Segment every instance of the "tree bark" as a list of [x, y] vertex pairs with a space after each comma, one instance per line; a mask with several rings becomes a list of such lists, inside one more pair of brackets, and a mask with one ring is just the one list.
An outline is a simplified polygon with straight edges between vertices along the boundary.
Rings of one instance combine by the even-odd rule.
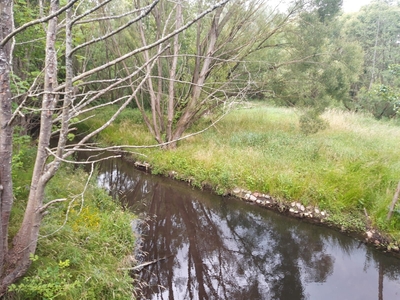
[[[204, 60], [202, 66], [196, 65], [199, 69], [194, 71], [197, 73], [192, 78], [197, 81], [192, 82], [192, 94], [184, 110], [182, 115], [177, 123], [171, 139], [167, 141], [172, 143], [169, 144], [169, 148], [176, 148], [176, 142], [174, 142], [180, 138], [185, 130], [189, 127], [194, 117], [199, 112], [199, 101], [201, 94], [201, 92], [212, 64], [217, 41], [222, 28], [226, 23], [224, 18], [221, 26], [220, 21], [220, 17], [222, 13], [223, 7], [219, 7], [216, 11], [210, 28], [205, 43], [207, 47]], [[202, 56], [202, 53], [197, 53], [197, 56]]]
[[[166, 133], [168, 141], [171, 141], [173, 137], [172, 132], [174, 114], [175, 114], [174, 107], [175, 109], [175, 88], [174, 88], [176, 77], [178, 60], [179, 48], [180, 48], [179, 41], [179, 34], [174, 37], [173, 49], [173, 53], [172, 62], [169, 75], [169, 83], [168, 98], [167, 121], [167, 128]], [[182, 22], [182, 5], [179, 0], [177, 4], [176, 15], [176, 19], [175, 21], [177, 30], [180, 27]]]
[[[12, 43], [10, 41], [0, 46], [0, 225], [0, 280], [4, 275], [6, 254], [8, 250], [8, 226], [11, 208], [13, 203], [13, 189], [11, 173], [12, 153], [12, 136], [13, 132], [10, 122], [12, 115], [10, 83], [10, 64], [12, 53]], [[13, 1], [0, 0], [0, 41], [12, 32], [13, 28]]]
[[[52, 132], [52, 118], [57, 101], [57, 97], [52, 92], [57, 86], [57, 55], [55, 47], [56, 34], [57, 30], [57, 15], [50, 20], [47, 28], [45, 82], [44, 93], [42, 102], [41, 125], [39, 137], [37, 154], [35, 162], [28, 201], [20, 229], [13, 240], [13, 246], [7, 254], [6, 258], [7, 266], [5, 266], [1, 284], [0, 294], [4, 293], [7, 286], [14, 282], [19, 278], [25, 274], [31, 263], [30, 254], [34, 254], [36, 249], [38, 238], [40, 224], [43, 216], [41, 209], [44, 197], [44, 190], [47, 183], [54, 174], [46, 168], [46, 163], [48, 156], [46, 149], [49, 145]], [[55, 14], [59, 7], [59, 0], [52, 0], [50, 6], [50, 14]]]

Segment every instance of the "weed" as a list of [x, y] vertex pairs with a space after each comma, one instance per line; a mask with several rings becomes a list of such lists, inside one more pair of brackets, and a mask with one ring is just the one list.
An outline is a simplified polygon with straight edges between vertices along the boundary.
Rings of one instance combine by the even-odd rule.
[[70, 290], [73, 290], [80, 287], [81, 283], [77, 280], [74, 280], [72, 275], [67, 268], [71, 265], [70, 264], [68, 259], [64, 261], [61, 261], [54, 266], [39, 269], [36, 276], [24, 277], [19, 284], [12, 284], [7, 291], [25, 295], [25, 299], [35, 299], [39, 298], [44, 299], [59, 299], [67, 296]]
[[367, 229], [366, 228], [365, 222], [362, 216], [351, 213], [347, 213], [349, 214], [335, 214], [328, 217], [327, 221], [328, 221], [340, 228], [344, 231], [363, 232]]

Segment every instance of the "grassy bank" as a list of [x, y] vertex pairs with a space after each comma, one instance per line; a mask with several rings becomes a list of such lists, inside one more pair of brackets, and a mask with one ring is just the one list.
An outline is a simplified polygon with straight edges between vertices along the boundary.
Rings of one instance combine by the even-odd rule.
[[[369, 117], [338, 111], [327, 111], [322, 117], [330, 123], [327, 129], [311, 135], [304, 135], [299, 128], [299, 113], [291, 109], [271, 107], [256, 104], [251, 108], [236, 109], [216, 125], [204, 133], [182, 141], [177, 149], [172, 151], [165, 151], [155, 148], [134, 151], [147, 155], [146, 158], [137, 157], [153, 165], [153, 173], [164, 174], [175, 171], [180, 179], [189, 180], [195, 186], [211, 186], [220, 194], [237, 187], [269, 194], [283, 201], [299, 201], [305, 205], [314, 205], [328, 211], [332, 222], [347, 229], [354, 227], [361, 230], [364, 225], [366, 211], [373, 225], [383, 231], [390, 234], [396, 239], [400, 240], [400, 212], [396, 210], [391, 220], [385, 221], [389, 206], [400, 177], [400, 153], [397, 148], [400, 143], [400, 127], [390, 122], [377, 121]], [[126, 111], [120, 119], [103, 133], [100, 138], [102, 143], [111, 144], [148, 145], [155, 143], [140, 121], [140, 117], [137, 111]], [[197, 129], [204, 128], [211, 121], [204, 119], [201, 124], [197, 124]], [[97, 127], [94, 119], [84, 126]], [[108, 114], [105, 110], [99, 118], [104, 120]]]
[[[129, 257], [133, 250], [134, 240], [131, 225], [134, 216], [128, 212], [124, 212], [118, 203], [113, 201], [105, 192], [97, 187], [94, 180], [86, 186], [88, 175], [81, 169], [74, 169], [72, 165], [63, 167], [50, 182], [46, 191], [46, 200], [65, 198], [69, 200], [53, 206], [45, 217], [41, 229], [37, 251], [32, 258], [32, 264], [27, 275], [16, 284], [11, 286], [5, 299], [132, 299], [133, 281], [128, 272], [118, 268], [130, 266], [132, 262]], [[34, 151], [29, 148], [20, 148], [25, 150], [16, 155], [15, 159], [14, 170], [16, 197], [20, 199], [26, 199], [27, 187], [29, 180], [26, 170], [29, 166]], [[16, 200], [12, 215], [13, 225], [11, 234], [17, 230], [18, 223], [23, 213], [25, 200]]]

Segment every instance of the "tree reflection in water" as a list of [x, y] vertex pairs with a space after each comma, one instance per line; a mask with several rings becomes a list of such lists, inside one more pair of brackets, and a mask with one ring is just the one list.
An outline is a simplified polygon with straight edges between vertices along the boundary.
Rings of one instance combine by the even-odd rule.
[[142, 290], [144, 299], [319, 299], [383, 299], [384, 293], [393, 298], [399, 297], [400, 286], [396, 281], [400, 274], [399, 260], [385, 256], [349, 238], [330, 230], [287, 218], [266, 210], [243, 203], [234, 199], [221, 198], [208, 193], [194, 190], [184, 184], [164, 178], [155, 177], [139, 172], [117, 160], [110, 160], [102, 163], [98, 180], [100, 185], [110, 190], [111, 194], [119, 197], [124, 205], [130, 207], [136, 212], [150, 217], [140, 229], [143, 236], [142, 250], [148, 255], [143, 259], [147, 261], [167, 257], [159, 262], [143, 268], [138, 278], [148, 286]]

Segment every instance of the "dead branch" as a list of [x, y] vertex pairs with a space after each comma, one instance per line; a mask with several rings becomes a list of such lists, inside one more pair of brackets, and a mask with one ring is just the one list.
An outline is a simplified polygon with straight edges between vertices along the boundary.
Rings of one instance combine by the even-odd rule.
[[[114, 60], [92, 69], [77, 76], [73, 78], [73, 82], [81, 80], [93, 74], [103, 70], [120, 62], [139, 53], [157, 46], [163, 43], [181, 32], [182, 32], [201, 19], [205, 16], [213, 11], [229, 2], [231, 0], [225, 0], [218, 3], [206, 10], [201, 13], [194, 18], [178, 29], [163, 37], [159, 39], [155, 42], [134, 50]], [[65, 84], [61, 84], [55, 91], [61, 90], [65, 88]]]
[[64, 202], [68, 199], [64, 198], [60, 198], [62, 199], [56, 199], [49, 202], [39, 208], [39, 210], [42, 214], [43, 213], [47, 210], [47, 208], [56, 203]]
[[[71, 21], [71, 25], [76, 24], [78, 24], [78, 20], [79, 20], [85, 17], [86, 16], [91, 14], [105, 5], [114, 0], [106, 0], [104, 1], [93, 8], [80, 15], [76, 17], [72, 20]], [[86, 21], [82, 21], [82, 23], [92, 22], [91, 21], [93, 20], [90, 20]]]
[[106, 35], [105, 35], [82, 44], [76, 47], [71, 51], [71, 55], [77, 51], [78, 50], [82, 48], [97, 42], [106, 40], [108, 38], [115, 35], [116, 34], [127, 28], [131, 25], [140, 20], [150, 13], [151, 11], [154, 7], [160, 0], [155, 0], [152, 4], [148, 6], [146, 10], [145, 10], [137, 17], [128, 22], [122, 26], [113, 31], [112, 31]]
[[[71, 164], [83, 165], [84, 164], [91, 164], [103, 161], [109, 159], [115, 158], [119, 158], [122, 156], [120, 155], [110, 156], [93, 161], [79, 161], [67, 160], [57, 156], [51, 149], [47, 148], [46, 149], [50, 154], [50, 155], [63, 162]], [[102, 150], [98, 150], [96, 151], [100, 151]]]
[[[91, 19], [74, 22], [76, 25], [94, 22], [113, 20], [122, 18], [126, 16], [131, 15], [144, 10], [148, 8], [148, 6], [141, 8], [130, 11], [123, 14], [118, 15], [114, 16], [110, 16], [94, 18]], [[90, 12], [86, 14], [84, 15], [90, 14]], [[108, 1], [112, 1], [114, 0], [110, 0]]]
[[153, 261], [146, 262], [136, 266], [127, 268], [118, 268], [118, 270], [130, 270], [132, 271], [140, 269], [149, 265], [151, 265], [163, 260], [164, 260], [174, 255], [172, 255], [171, 253], [171, 255], [161, 258], [153, 260]]

